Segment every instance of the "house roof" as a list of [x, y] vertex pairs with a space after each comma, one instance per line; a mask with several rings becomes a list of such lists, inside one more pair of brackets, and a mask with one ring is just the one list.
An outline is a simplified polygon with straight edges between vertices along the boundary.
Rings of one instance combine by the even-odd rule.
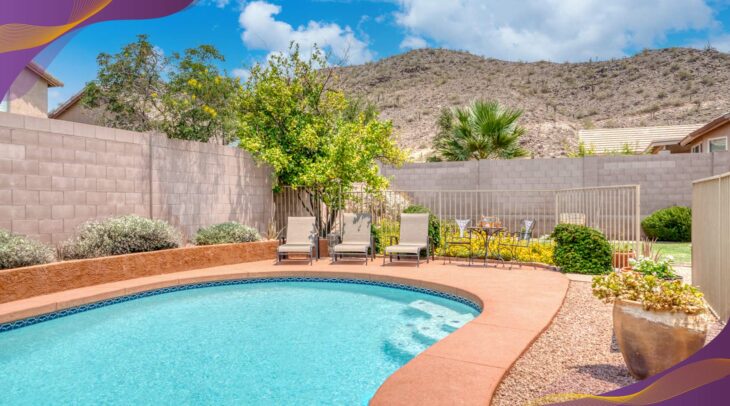
[[726, 113], [712, 120], [708, 123], [695, 130], [682, 139], [680, 143], [681, 146], [686, 146], [698, 138], [723, 125], [730, 122], [730, 113]]
[[664, 139], [658, 139], [653, 141], [645, 148], [643, 152], [651, 152], [653, 149], [658, 147], [675, 146], [679, 147], [681, 142], [684, 137], [680, 136], [673, 137]]
[[49, 112], [48, 117], [52, 119], [55, 119], [66, 111], [80, 101], [84, 93], [84, 89], [82, 89], [67, 100], [56, 107], [53, 111]]
[[58, 79], [49, 73], [41, 66], [34, 62], [30, 62], [26, 67], [31, 71], [46, 81], [49, 87], [62, 87], [64, 84]]
[[599, 153], [621, 150], [626, 144], [636, 152], [643, 152], [653, 142], [659, 140], [676, 140], [675, 143], [679, 143], [685, 137], [702, 126], [702, 124], [689, 124], [687, 125], [655, 126], [651, 127], [615, 128], [594, 129], [586, 130], [579, 130], [578, 135], [580, 140], [587, 146], [594, 148]]

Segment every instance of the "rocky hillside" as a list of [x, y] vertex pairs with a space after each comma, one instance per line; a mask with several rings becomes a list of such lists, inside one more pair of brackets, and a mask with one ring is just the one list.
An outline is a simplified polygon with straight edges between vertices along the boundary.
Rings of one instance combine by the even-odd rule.
[[524, 113], [522, 123], [528, 130], [522, 142], [537, 157], [561, 156], [577, 144], [577, 130], [583, 128], [619, 127], [701, 123], [730, 110], [730, 55], [713, 50], [676, 48], [648, 51], [623, 59], [586, 63], [515, 62], [487, 59], [464, 52], [436, 49], [417, 50], [364, 65], [337, 68], [340, 86], [345, 90], [365, 97], [378, 105], [384, 118], [393, 119], [402, 146], [412, 149], [416, 159], [427, 156], [435, 131], [435, 121], [441, 108], [467, 104], [476, 98], [495, 99], [506, 105], [522, 109]]

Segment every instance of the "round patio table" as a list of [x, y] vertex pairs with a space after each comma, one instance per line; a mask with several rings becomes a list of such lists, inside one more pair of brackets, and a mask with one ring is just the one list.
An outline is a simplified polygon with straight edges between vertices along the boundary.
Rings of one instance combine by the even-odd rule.
[[[488, 263], [489, 249], [489, 242], [492, 237], [493, 236], [504, 230], [504, 227], [491, 227], [473, 226], [468, 228], [469, 232], [479, 234], [484, 236], [484, 247], [485, 251], [484, 260], [484, 266], [486, 267]], [[504, 260], [498, 250], [497, 254], [500, 260], [504, 261]], [[470, 263], [474, 256], [472, 255], [470, 258]]]

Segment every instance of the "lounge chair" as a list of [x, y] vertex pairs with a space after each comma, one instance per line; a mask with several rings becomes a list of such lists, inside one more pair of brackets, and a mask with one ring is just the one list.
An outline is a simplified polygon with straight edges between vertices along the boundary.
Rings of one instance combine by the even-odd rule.
[[371, 231], [372, 219], [371, 214], [361, 214], [343, 213], [342, 234], [342, 243], [338, 244], [333, 247], [333, 251], [332, 258], [333, 262], [337, 262], [338, 257], [363, 255], [367, 266], [369, 252], [372, 252], [374, 260], [374, 245]]
[[400, 224], [400, 238], [391, 237], [391, 244], [396, 238], [396, 245], [392, 245], [385, 248], [385, 254], [383, 260], [383, 265], [385, 265], [385, 257], [388, 257], [391, 263], [394, 255], [399, 259], [402, 257], [415, 257], [417, 266], [418, 267], [420, 263], [420, 254], [424, 249], [426, 252], [426, 259], [428, 264], [430, 252], [430, 240], [428, 232], [429, 218], [429, 214], [410, 214], [402, 213]]
[[315, 242], [317, 239], [316, 222], [315, 217], [289, 217], [286, 230], [286, 238], [283, 242], [277, 249], [277, 263], [281, 261], [284, 257], [288, 258], [289, 254], [303, 254], [307, 256], [311, 265], [315, 255]]

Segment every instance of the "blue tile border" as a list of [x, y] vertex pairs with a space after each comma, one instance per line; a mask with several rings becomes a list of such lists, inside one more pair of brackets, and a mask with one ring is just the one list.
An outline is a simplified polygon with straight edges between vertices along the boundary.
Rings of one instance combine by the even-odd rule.
[[321, 282], [368, 285], [393, 288], [416, 292], [447, 299], [466, 305], [478, 312], [482, 312], [482, 306], [464, 297], [436, 290], [398, 283], [360, 279], [309, 277], [272, 277], [270, 278], [259, 278], [226, 280], [180, 285], [163, 288], [127, 295], [44, 314], [0, 324], [0, 333], [83, 312], [119, 303], [151, 296], [180, 291], [210, 287], [221, 286], [279, 282]]

